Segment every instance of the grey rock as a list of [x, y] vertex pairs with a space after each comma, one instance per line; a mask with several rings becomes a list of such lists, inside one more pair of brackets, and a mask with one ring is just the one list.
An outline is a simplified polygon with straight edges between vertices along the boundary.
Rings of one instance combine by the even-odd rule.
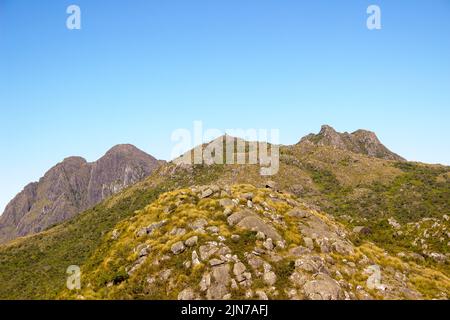
[[[282, 240], [282, 238], [274, 228], [255, 215], [250, 215], [246, 216], [238, 222], [237, 226], [246, 229], [253, 231], [260, 232], [264, 233], [266, 236], [271, 238], [276, 241], [278, 241]], [[229, 217], [230, 219], [233, 215]]]
[[257, 290], [256, 293], [257, 297], [258, 295], [259, 300], [261, 300], [265, 301], [269, 300], [269, 299], [266, 293], [262, 290]]
[[204, 261], [208, 259], [213, 255], [218, 252], [219, 248], [215, 245], [211, 244], [207, 244], [207, 245], [200, 246], [199, 251], [201, 259]]
[[246, 266], [241, 262], [239, 262], [234, 264], [233, 271], [234, 275], [236, 276], [240, 275], [246, 271]]
[[333, 243], [332, 248], [334, 251], [343, 255], [353, 255], [354, 253], [354, 249], [352, 244], [346, 241], [335, 241], [337, 242]]
[[264, 264], [264, 260], [261, 258], [257, 256], [253, 255], [248, 255], [247, 260], [249, 265], [256, 271], [260, 270], [263, 266]]
[[221, 199], [219, 202], [220, 205], [224, 208], [231, 208], [235, 206], [234, 202], [230, 199], [226, 198], [225, 199]]
[[146, 261], [147, 257], [148, 256], [145, 256], [141, 257], [133, 263], [133, 265], [127, 271], [128, 275], [130, 276], [134, 274], [142, 265]]
[[314, 243], [312, 239], [308, 237], [306, 237], [303, 239], [306, 247], [307, 248], [311, 250], [315, 249], [314, 248]]
[[167, 269], [162, 271], [159, 273], [159, 276], [160, 280], [165, 281], [167, 281], [170, 277], [172, 275], [172, 271], [171, 269]]
[[205, 228], [208, 224], [208, 221], [206, 219], [202, 218], [195, 220], [194, 222], [190, 224], [191, 229], [196, 230]]
[[319, 274], [315, 280], [310, 281], [306, 282], [303, 288], [306, 297], [312, 300], [341, 300], [344, 298], [343, 293], [338, 282], [334, 280], [328, 276], [324, 274]]
[[198, 236], [194, 236], [192, 237], [191, 237], [185, 241], [185, 245], [188, 247], [193, 247], [197, 245], [198, 241]]
[[162, 220], [164, 221], [157, 222], [152, 224], [147, 227], [142, 228], [137, 231], [136, 236], [139, 237], [152, 234], [154, 231], [160, 228], [166, 224], [167, 222], [167, 220]]
[[148, 255], [150, 251], [149, 246], [145, 246], [145, 247], [141, 249], [139, 253], [139, 257], [141, 257], [148, 256]]
[[296, 257], [302, 256], [307, 254], [311, 253], [311, 249], [306, 248], [301, 246], [297, 246], [289, 250], [289, 254]]
[[185, 246], [182, 241], [179, 241], [175, 243], [171, 246], [171, 249], [172, 253], [176, 255], [180, 254], [185, 251]]
[[432, 254], [431, 252], [429, 256], [434, 260], [439, 263], [443, 263], [442, 264], [446, 262], [447, 261], [447, 257], [443, 254], [438, 253], [434, 252]]
[[280, 249], [285, 249], [286, 247], [286, 241], [282, 240], [284, 241], [277, 241], [276, 243], [276, 247]]
[[207, 291], [211, 285], [211, 277], [210, 273], [204, 273], [201, 280], [199, 284], [200, 290], [203, 292]]
[[173, 228], [169, 234], [173, 236], [181, 236], [185, 234], [186, 234], [186, 229], [182, 228], [174, 227], [176, 228]]
[[213, 267], [221, 265], [225, 263], [225, 262], [219, 259], [213, 259], [209, 261], [210, 265]]
[[230, 268], [229, 264], [222, 264], [224, 265], [217, 266], [212, 268], [212, 279], [211, 284], [207, 291], [207, 296], [208, 300], [222, 300], [225, 296], [229, 294], [228, 286], [230, 285], [231, 279], [229, 272], [230, 272]]
[[276, 274], [272, 271], [269, 271], [263, 275], [263, 279], [266, 284], [270, 286], [274, 285], [276, 282], [277, 278]]
[[114, 229], [112, 233], [111, 238], [113, 240], [117, 240], [119, 238], [120, 234], [120, 232], [116, 229]]
[[247, 210], [242, 210], [244, 211], [241, 211], [234, 213], [227, 218], [227, 221], [230, 226], [234, 226], [238, 223], [245, 217], [250, 216], [253, 214], [252, 212]]
[[185, 289], [179, 293], [178, 298], [178, 300], [183, 301], [195, 300], [197, 297], [193, 289], [189, 288], [187, 288]]
[[266, 238], [266, 236], [263, 232], [259, 231], [258, 233], [257, 231], [256, 238], [256, 239], [261, 240], [265, 240]]
[[263, 247], [266, 249], [270, 251], [274, 249], [274, 247], [273, 242], [271, 238], [268, 238], [265, 242], [264, 240]]
[[232, 209], [228, 207], [229, 208], [225, 208], [225, 210], [223, 212], [224, 215], [227, 216], [231, 215], [233, 212], [233, 210]]
[[208, 227], [207, 230], [208, 231], [211, 233], [216, 234], [219, 232], [219, 228], [216, 226], [210, 226], [212, 227]]
[[245, 287], [250, 287], [252, 284], [252, 276], [250, 272], [244, 272], [236, 276], [236, 280], [238, 281], [240, 286]]
[[198, 256], [197, 252], [194, 250], [192, 253], [192, 265], [195, 266], [201, 264], [201, 263]]
[[296, 271], [289, 277], [289, 278], [292, 283], [296, 286], [302, 288], [307, 281], [308, 281], [308, 277], [304, 274], [300, 272]]
[[213, 195], [214, 193], [214, 191], [210, 188], [206, 188], [208, 189], [203, 190], [200, 196], [201, 199], [207, 198]]
[[326, 265], [323, 259], [319, 256], [306, 256], [304, 257], [296, 260], [295, 263], [296, 268], [312, 273], [317, 273], [319, 272], [328, 273], [328, 270], [326, 269]]
[[401, 228], [401, 226], [397, 221], [395, 218], [392, 217], [388, 219], [388, 223], [395, 229], [397, 229], [397, 230]]

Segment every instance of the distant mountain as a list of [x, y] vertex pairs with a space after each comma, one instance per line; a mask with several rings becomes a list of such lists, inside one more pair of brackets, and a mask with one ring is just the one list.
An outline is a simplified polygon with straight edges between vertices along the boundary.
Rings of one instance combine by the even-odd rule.
[[117, 145], [111, 149], [101, 158], [95, 162], [89, 163], [81, 157], [68, 157], [52, 168], [37, 182], [30, 183], [9, 203], [0, 219], [0, 243], [19, 237], [39, 232], [53, 225], [71, 218], [78, 213], [91, 207], [108, 197], [120, 191], [124, 188], [141, 180], [149, 175], [158, 165], [158, 160], [135, 147], [131, 145]]
[[311, 134], [301, 139], [300, 143], [311, 143], [318, 146], [331, 146], [336, 148], [370, 156], [387, 160], [405, 161], [405, 159], [386, 148], [379, 140], [374, 132], [363, 130], [358, 130], [352, 133], [340, 133], [336, 131], [331, 126], [323, 125], [319, 134]]

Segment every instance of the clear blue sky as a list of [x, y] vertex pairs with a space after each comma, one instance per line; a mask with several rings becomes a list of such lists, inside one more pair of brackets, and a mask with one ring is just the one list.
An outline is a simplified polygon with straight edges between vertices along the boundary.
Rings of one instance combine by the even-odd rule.
[[[411, 160], [450, 164], [450, 0], [347, 1], [253, 0], [94, 0], [40, 0], [0, 0], [0, 105], [1, 115], [0, 138], [0, 210], [26, 183], [38, 179], [50, 167], [69, 155], [80, 155], [92, 162], [117, 143], [131, 143], [159, 158], [169, 159], [173, 145], [169, 137], [176, 128], [192, 128], [193, 120], [202, 120], [208, 128], [280, 128], [282, 144], [293, 144], [308, 132], [317, 132], [324, 122], [343, 132], [362, 128], [373, 130], [389, 148]], [[371, 4], [380, 5], [382, 12], [382, 30], [370, 32], [366, 27], [366, 8]], [[82, 12], [82, 30], [66, 30], [66, 7], [71, 4], [80, 5]]]

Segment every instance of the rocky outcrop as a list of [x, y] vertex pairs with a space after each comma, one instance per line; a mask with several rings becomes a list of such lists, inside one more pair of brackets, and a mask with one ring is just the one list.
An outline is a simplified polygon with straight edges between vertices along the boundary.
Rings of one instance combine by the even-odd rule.
[[89, 163], [81, 157], [69, 157], [49, 170], [39, 181], [28, 185], [9, 203], [0, 219], [0, 243], [19, 237], [39, 232], [53, 225], [71, 218], [78, 213], [90, 208], [104, 199], [120, 191], [124, 188], [141, 180], [149, 175], [159, 164], [158, 160], [131, 145], [117, 145], [111, 149], [101, 158], [95, 162]]
[[[85, 280], [88, 284], [84, 293], [89, 299], [91, 292], [102, 292], [103, 298], [116, 297], [130, 297], [130, 291], [142, 298], [191, 300], [198, 299], [218, 300], [241, 299], [282, 299], [337, 300], [422, 298], [420, 291], [409, 278], [421, 274], [423, 270], [415, 269], [415, 265], [402, 262], [369, 243], [359, 247], [351, 241], [352, 232], [324, 213], [309, 208], [291, 195], [246, 185], [224, 186], [210, 185], [177, 190], [161, 195], [159, 199], [137, 213], [135, 217], [121, 223], [114, 230], [120, 236], [111, 242], [111, 234], [105, 236], [109, 250], [103, 260], [115, 266], [120, 260], [126, 268], [128, 276], [105, 286], [96, 282], [99, 272], [109, 274], [109, 267], [96, 261], [85, 274]], [[147, 230], [149, 225], [159, 227], [136, 237], [136, 230]], [[164, 210], [173, 203], [177, 203], [177, 209], [173, 211]], [[438, 297], [447, 297], [447, 289], [443, 288]], [[209, 190], [207, 199], [203, 197], [205, 190]], [[154, 216], [164, 220], [154, 221]], [[252, 207], [248, 207], [248, 201], [252, 201]]]
[[317, 134], [310, 134], [301, 139], [300, 144], [313, 144], [319, 146], [329, 146], [348, 151], [369, 156], [387, 160], [404, 161], [405, 159], [386, 148], [379, 140], [374, 132], [363, 130], [358, 130], [352, 133], [340, 133], [336, 131], [331, 127], [327, 125], [323, 125], [320, 132]]

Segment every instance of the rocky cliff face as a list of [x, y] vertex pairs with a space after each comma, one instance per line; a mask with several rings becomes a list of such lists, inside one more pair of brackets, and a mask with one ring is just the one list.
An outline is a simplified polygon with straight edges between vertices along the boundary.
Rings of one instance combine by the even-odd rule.
[[28, 185], [9, 203], [0, 219], [0, 243], [19, 237], [39, 232], [52, 225], [66, 220], [120, 191], [124, 188], [141, 180], [149, 175], [158, 165], [158, 160], [131, 145], [119, 145], [114, 147], [96, 162], [90, 163], [80, 157], [69, 157], [49, 170], [39, 181]]
[[300, 144], [304, 144], [308, 143], [320, 146], [331, 146], [336, 148], [370, 156], [387, 160], [404, 161], [405, 159], [394, 153], [385, 147], [379, 140], [374, 132], [363, 130], [358, 130], [352, 133], [340, 133], [336, 131], [331, 127], [327, 125], [323, 125], [319, 134], [311, 134], [301, 139]]

